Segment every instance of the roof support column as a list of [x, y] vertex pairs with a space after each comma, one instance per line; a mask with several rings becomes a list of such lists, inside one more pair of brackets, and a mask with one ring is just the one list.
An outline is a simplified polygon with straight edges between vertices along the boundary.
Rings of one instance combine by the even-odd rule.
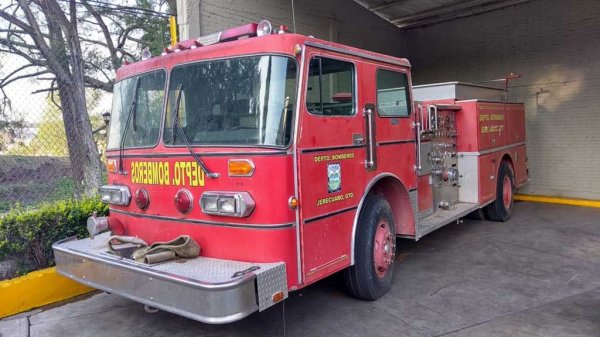
[[200, 12], [201, 0], [177, 0], [177, 18], [179, 31], [180, 41], [186, 40], [191, 38], [195, 38], [201, 36], [200, 25]]

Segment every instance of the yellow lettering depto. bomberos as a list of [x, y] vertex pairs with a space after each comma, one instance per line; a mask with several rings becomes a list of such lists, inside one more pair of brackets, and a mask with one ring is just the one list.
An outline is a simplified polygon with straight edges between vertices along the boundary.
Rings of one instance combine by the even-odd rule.
[[201, 187], [205, 185], [205, 176], [204, 172], [198, 164], [194, 161], [177, 161], [172, 163], [168, 162], [142, 161], [132, 161], [130, 170], [131, 183], [149, 185], [176, 186]]

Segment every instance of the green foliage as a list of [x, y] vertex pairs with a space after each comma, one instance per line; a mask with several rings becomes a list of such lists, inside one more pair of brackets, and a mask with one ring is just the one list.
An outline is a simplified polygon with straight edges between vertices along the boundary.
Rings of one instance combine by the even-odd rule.
[[[160, 55], [162, 52], [164, 47], [170, 45], [170, 40], [169, 21], [167, 18], [148, 15], [142, 15], [136, 16], [128, 15], [123, 18], [126, 27], [141, 27], [142, 35], [138, 42], [141, 48], [148, 47], [152, 55]], [[175, 10], [175, 1], [153, 0], [136, 0], [136, 7], [146, 9], [164, 12], [164, 6], [168, 7], [166, 12], [170, 12], [172, 15], [176, 15]]]
[[[73, 196], [75, 188], [74, 183], [71, 177], [59, 177], [54, 181], [52, 190], [48, 197], [51, 200], [63, 200], [67, 197]], [[106, 182], [106, 179], [102, 180]]]
[[40, 203], [73, 198], [75, 194], [75, 184], [70, 175], [70, 167], [68, 159], [63, 157], [31, 156], [16, 156], [2, 155], [0, 158], [0, 214], [8, 211], [13, 204], [18, 203], [29, 208]]
[[87, 236], [86, 225], [86, 219], [96, 210], [99, 216], [108, 214], [108, 206], [104, 204], [97, 198], [90, 198], [77, 201], [70, 200], [43, 204], [35, 209], [26, 209], [18, 205], [0, 218], [0, 260], [8, 258], [17, 260], [21, 265], [22, 272], [45, 268], [54, 264], [53, 252], [51, 246], [56, 241], [73, 236], [83, 237]]
[[11, 202], [7, 200], [0, 200], [0, 214], [1, 214], [10, 210], [11, 206]]

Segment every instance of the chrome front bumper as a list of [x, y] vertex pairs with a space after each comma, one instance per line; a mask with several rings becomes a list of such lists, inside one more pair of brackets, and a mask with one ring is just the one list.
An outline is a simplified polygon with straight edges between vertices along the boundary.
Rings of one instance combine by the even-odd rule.
[[60, 241], [53, 245], [58, 272], [76, 281], [107, 292], [116, 294], [153, 307], [206, 323], [227, 323], [241, 319], [256, 311], [261, 311], [275, 304], [273, 295], [283, 291], [283, 299], [288, 297], [285, 263], [252, 263], [201, 257], [190, 259], [179, 259], [154, 265], [149, 265], [122, 258], [108, 253], [107, 244], [109, 234], [105, 233], [97, 236], [93, 239], [76, 240], [72, 238]]

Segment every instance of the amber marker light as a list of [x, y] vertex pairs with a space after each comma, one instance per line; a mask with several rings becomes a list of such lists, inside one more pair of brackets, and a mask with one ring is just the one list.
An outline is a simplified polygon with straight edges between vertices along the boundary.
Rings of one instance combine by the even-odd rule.
[[252, 176], [255, 170], [255, 167], [252, 161], [248, 159], [233, 159], [228, 161], [228, 172], [229, 176], [236, 177], [248, 177]]
[[117, 161], [114, 159], [108, 159], [106, 163], [106, 166], [109, 173], [116, 173], [117, 171]]
[[294, 47], [294, 53], [297, 57], [298, 56], [302, 53], [302, 47], [298, 44], [297, 43]]
[[298, 205], [298, 200], [295, 196], [291, 196], [288, 201], [288, 202], [290, 209], [294, 210], [297, 209]]
[[280, 292], [282, 291], [275, 293], [272, 296], [272, 301], [273, 303], [277, 303], [283, 300], [284, 298], [284, 292]]

